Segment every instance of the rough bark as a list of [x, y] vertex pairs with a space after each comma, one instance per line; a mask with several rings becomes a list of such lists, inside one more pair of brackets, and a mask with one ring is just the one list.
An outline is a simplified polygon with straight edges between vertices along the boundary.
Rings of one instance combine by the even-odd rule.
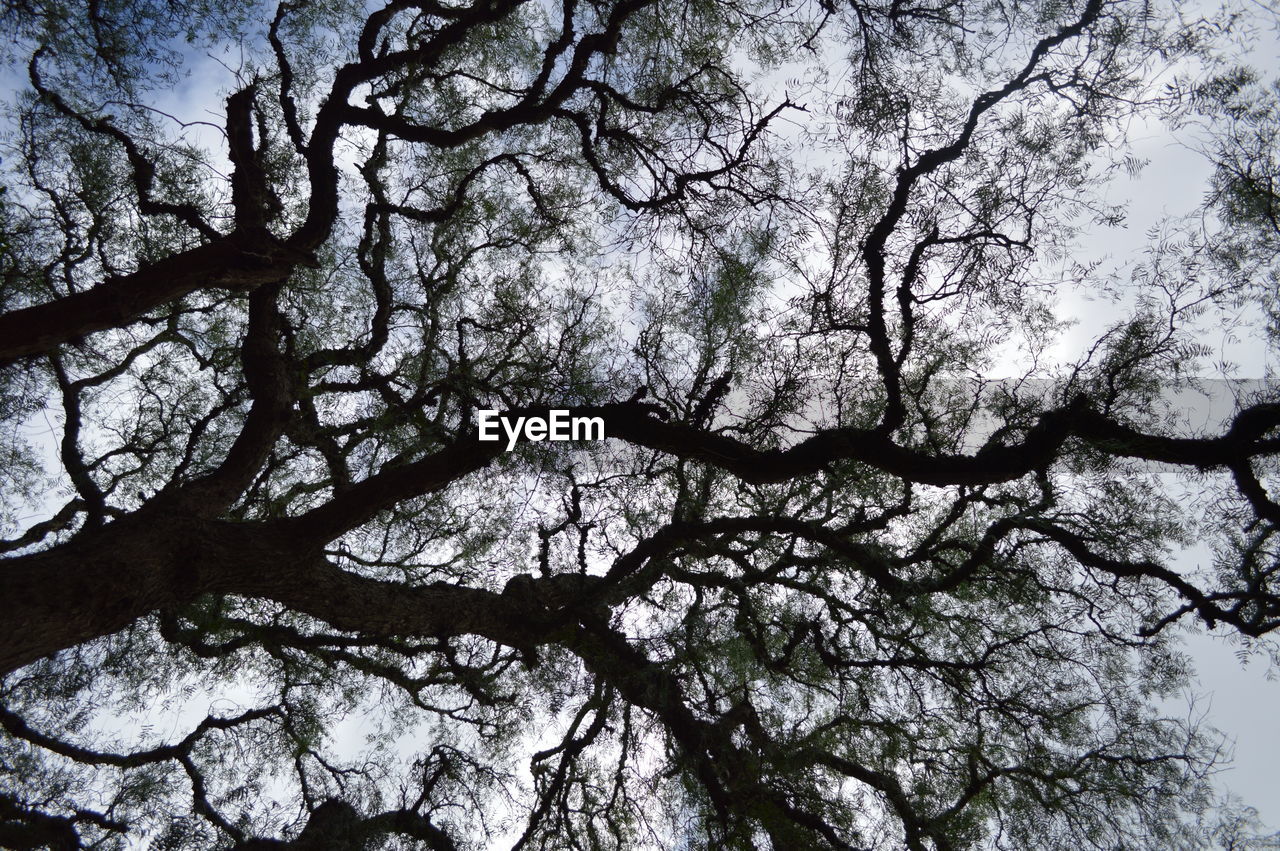
[[91, 289], [41, 304], [0, 314], [0, 365], [52, 350], [57, 345], [83, 337], [94, 332], [126, 326], [141, 319], [151, 311], [195, 291], [209, 289], [249, 292], [263, 285], [285, 280], [299, 264], [315, 264], [312, 259], [280, 243], [264, 230], [239, 231], [219, 241], [208, 243], [147, 265], [132, 274], [106, 280]]

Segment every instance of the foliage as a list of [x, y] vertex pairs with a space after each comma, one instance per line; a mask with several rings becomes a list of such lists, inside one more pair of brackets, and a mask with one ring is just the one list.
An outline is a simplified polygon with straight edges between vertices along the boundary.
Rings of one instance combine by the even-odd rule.
[[[1234, 19], [1188, 21], [1180, 8], [1126, 1], [546, 0], [233, 3], [23, 0], [5, 6], [8, 72], [24, 82], [8, 103], [0, 237], [0, 407], [5, 426], [0, 590], [14, 613], [0, 628], [0, 844], [15, 847], [435, 848], [1188, 848], [1263, 841], [1243, 804], [1213, 817], [1209, 775], [1221, 756], [1214, 732], [1161, 710], [1190, 677], [1177, 632], [1193, 621], [1262, 640], [1280, 624], [1277, 480], [1280, 410], [1273, 394], [1239, 399], [1217, 432], [1181, 427], [1166, 391], [1191, 384], [1205, 366], [1204, 330], [1230, 315], [1257, 316], [1274, 296], [1275, 92], [1244, 72], [1219, 73]], [[1075, 261], [1082, 243], [1124, 217], [1105, 202], [1107, 180], [1134, 165], [1127, 130], [1159, 115], [1210, 128], [1216, 171], [1201, 215], [1220, 240], [1178, 232], [1156, 240], [1119, 271]], [[605, 420], [606, 442], [478, 441], [478, 410], [524, 417], [560, 409]], [[1113, 318], [1078, 354], [1059, 358], [1073, 288], [1114, 295]], [[209, 73], [208, 52], [227, 62], [216, 127], [174, 106], [188, 73]], [[1193, 66], [1216, 69], [1195, 85], [1161, 87], [1161, 74]], [[1213, 549], [1203, 567], [1176, 555], [1201, 541]]]

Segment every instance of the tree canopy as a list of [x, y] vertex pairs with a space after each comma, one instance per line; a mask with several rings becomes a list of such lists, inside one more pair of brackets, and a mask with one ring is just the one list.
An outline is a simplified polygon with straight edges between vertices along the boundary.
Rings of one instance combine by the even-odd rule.
[[[4, 5], [8, 98], [0, 218], [0, 416], [5, 421], [0, 594], [0, 844], [8, 847], [918, 849], [1191, 848], [1242, 830], [1240, 819], [1204, 830], [1219, 739], [1166, 707], [1190, 676], [1178, 636], [1194, 624], [1261, 642], [1280, 624], [1280, 404], [1273, 393], [1237, 391], [1222, 422], [1185, 423], [1170, 396], [1214, 367], [1204, 333], [1227, 323], [1259, 349], [1276, 345], [1278, 89], [1231, 58], [1241, 15], [1129, 0], [297, 0], [275, 5], [244, 0], [15, 0]], [[1124, 223], [1108, 183], [1139, 169], [1130, 136], [1152, 123], [1187, 131], [1216, 165], [1199, 204], [1115, 263], [1087, 259], [1090, 240]], [[481, 411], [509, 418], [599, 418], [605, 440], [480, 440]], [[1069, 299], [1100, 297], [1108, 320], [1075, 351]], [[190, 86], [220, 66], [224, 91]]]

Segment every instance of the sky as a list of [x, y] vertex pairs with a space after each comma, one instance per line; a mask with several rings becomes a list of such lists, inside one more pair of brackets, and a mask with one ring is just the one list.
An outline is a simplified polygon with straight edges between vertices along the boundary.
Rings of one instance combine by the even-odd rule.
[[[1234, 759], [1217, 777], [1217, 787], [1233, 792], [1259, 811], [1262, 821], [1272, 829], [1280, 829], [1280, 725], [1275, 720], [1280, 710], [1280, 678], [1274, 677], [1265, 654], [1241, 657], [1239, 641], [1220, 628], [1217, 635], [1191, 631], [1185, 637], [1196, 671], [1193, 691], [1166, 704], [1168, 713], [1183, 717], [1188, 711], [1205, 714], [1205, 722], [1220, 730], [1233, 747]], [[1125, 227], [1099, 230], [1082, 237], [1079, 261], [1108, 258], [1114, 263], [1126, 263], [1147, 240], [1148, 231], [1166, 218], [1187, 214], [1200, 202], [1211, 168], [1204, 156], [1174, 138], [1162, 125], [1154, 122], [1134, 129], [1135, 155], [1148, 162], [1138, 174], [1118, 176], [1106, 189], [1107, 201], [1128, 205]], [[224, 67], [207, 59], [162, 108], [177, 111], [192, 119], [219, 120], [227, 77]], [[1091, 343], [1115, 314], [1113, 306], [1078, 291], [1063, 291], [1061, 307], [1080, 322], [1064, 339], [1058, 356], [1068, 357], [1072, 349]], [[1204, 341], [1216, 347], [1221, 357], [1238, 363], [1240, 379], [1259, 379], [1276, 374], [1266, 349], [1246, 339], [1233, 345], [1224, 335], [1212, 335]], [[1264, 29], [1248, 57], [1258, 67], [1280, 72], [1280, 41]], [[1193, 421], [1204, 422], [1223, 410], [1200, 398], [1188, 397]], [[1178, 555], [1174, 566], [1191, 566], [1204, 552], [1189, 552]], [[207, 143], [214, 128], [195, 127]], [[353, 722], [352, 737], [363, 737], [361, 724]]]
[[[1191, 692], [1164, 704], [1165, 710], [1176, 717], [1204, 715], [1204, 722], [1222, 732], [1234, 757], [1214, 779], [1218, 789], [1238, 795], [1246, 805], [1254, 807], [1270, 830], [1280, 829], [1280, 758], [1280, 683], [1264, 651], [1245, 655], [1239, 637], [1220, 627], [1214, 634], [1201, 629], [1185, 632], [1185, 647], [1196, 669]], [[1128, 226], [1118, 231], [1099, 232], [1093, 239], [1094, 254], [1118, 259], [1133, 255], [1134, 247], [1145, 243], [1147, 230], [1165, 216], [1183, 214], [1196, 203], [1210, 169], [1204, 158], [1152, 128], [1152, 134], [1138, 147], [1149, 163], [1135, 179], [1121, 179], [1110, 191], [1112, 201], [1129, 200]], [[1247, 339], [1233, 344], [1224, 333], [1210, 333], [1201, 341], [1215, 348], [1217, 356], [1238, 363], [1240, 380], [1275, 378], [1275, 368], [1265, 348]], [[1085, 298], [1081, 293], [1064, 293], [1064, 303], [1081, 322], [1065, 342], [1060, 354], [1096, 338], [1093, 333], [1115, 317], [1111, 304]], [[1185, 396], [1190, 421], [1203, 424], [1223, 411], [1202, 397]], [[1199, 549], [1176, 554], [1169, 565], [1184, 571], [1202, 562], [1206, 552]], [[1226, 386], [1209, 387], [1224, 395]]]
[[[1280, 829], [1280, 679], [1265, 652], [1245, 653], [1240, 638], [1219, 627], [1216, 633], [1189, 630], [1184, 639], [1196, 671], [1194, 692], [1165, 705], [1171, 714], [1186, 710], [1189, 700], [1205, 715], [1205, 722], [1221, 731], [1233, 746], [1234, 760], [1216, 777], [1216, 786], [1239, 795], [1272, 831]], [[1212, 169], [1206, 158], [1153, 122], [1135, 131], [1135, 154], [1148, 162], [1137, 175], [1119, 177], [1106, 189], [1107, 201], [1127, 204], [1128, 214], [1123, 229], [1101, 229], [1083, 241], [1079, 260], [1108, 258], [1121, 263], [1147, 242], [1147, 232], [1166, 218], [1188, 214], [1200, 201]], [[1249, 338], [1233, 341], [1225, 331], [1211, 329], [1200, 341], [1216, 350], [1209, 360], [1222, 359], [1237, 364], [1236, 378], [1251, 386], [1263, 378], [1274, 389], [1279, 378], [1273, 352]], [[1080, 320], [1058, 351], [1062, 355], [1089, 342], [1116, 315], [1110, 303], [1088, 299], [1083, 292], [1063, 292], [1063, 308]], [[1247, 58], [1270, 79], [1280, 73], [1280, 44], [1275, 29], [1262, 29]], [[1225, 409], [1202, 396], [1183, 397], [1192, 424], [1219, 422]], [[1177, 569], [1191, 568], [1204, 559], [1206, 551], [1198, 549], [1177, 554], [1170, 563]], [[1228, 387], [1210, 382], [1210, 393], [1226, 394]]]
[[[1194, 693], [1166, 705], [1170, 714], [1184, 710], [1192, 699], [1209, 724], [1221, 730], [1234, 747], [1234, 762], [1218, 776], [1218, 787], [1240, 795], [1272, 829], [1280, 829], [1280, 727], [1280, 678], [1276, 678], [1265, 654], [1241, 655], [1241, 644], [1224, 635], [1190, 633], [1186, 645], [1196, 668]], [[1149, 162], [1137, 176], [1118, 178], [1107, 190], [1109, 201], [1129, 203], [1129, 212], [1125, 228], [1102, 230], [1083, 239], [1080, 259], [1133, 257], [1135, 247], [1145, 244], [1148, 230], [1166, 217], [1188, 212], [1199, 202], [1210, 167], [1201, 155], [1173, 139], [1164, 128], [1154, 124], [1137, 130], [1137, 154]], [[195, 72], [159, 107], [189, 120], [220, 121], [228, 76], [224, 67], [211, 59], [195, 63]], [[1066, 336], [1058, 354], [1067, 357], [1072, 347], [1096, 339], [1096, 331], [1115, 315], [1109, 305], [1089, 300], [1084, 292], [1063, 292], [1063, 308], [1080, 320], [1077, 328]], [[1265, 349], [1245, 341], [1232, 344], [1224, 335], [1204, 341], [1218, 348], [1222, 356], [1239, 363], [1241, 379], [1260, 379], [1274, 375], [1276, 368]], [[1253, 49], [1253, 61], [1273, 74], [1280, 72], [1280, 45], [1271, 31]], [[214, 151], [221, 150], [216, 127], [194, 126], [190, 132]], [[35, 419], [29, 436], [37, 440], [49, 439], [56, 416]], [[1204, 555], [1198, 550], [1181, 553], [1173, 564], [1189, 566]]]

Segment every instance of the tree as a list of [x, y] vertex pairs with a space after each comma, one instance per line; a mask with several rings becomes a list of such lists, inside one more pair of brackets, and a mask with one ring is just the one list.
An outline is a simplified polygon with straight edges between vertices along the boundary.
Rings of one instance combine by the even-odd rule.
[[[38, 0], [6, 6], [11, 68], [28, 81], [10, 105], [0, 287], [8, 529], [0, 586], [11, 615], [0, 624], [0, 843], [17, 848], [150, 843], [158, 847], [927, 848], [1194, 847], [1218, 745], [1210, 733], [1154, 708], [1186, 680], [1175, 630], [1193, 620], [1260, 639], [1280, 624], [1274, 491], [1280, 403], [1244, 398], [1216, 434], [1180, 431], [1161, 393], [1196, 374], [1199, 329], [1258, 290], [1177, 244], [1156, 245], [1124, 281], [1069, 260], [1080, 232], [1118, 222], [1097, 188], [1123, 159], [1129, 123], [1173, 104], [1156, 71], [1220, 51], [1221, 28], [1128, 0], [1029, 3], [695, 0], [288, 2], [277, 5], [107, 0], [79, 8]], [[1072, 284], [1130, 293], [1124, 314], [1073, 362], [1053, 364], [1048, 351], [1065, 327], [1057, 299]], [[166, 98], [202, 52], [236, 46], [218, 131], [170, 116]], [[481, 413], [601, 418], [607, 441], [479, 440]], [[50, 461], [22, 437], [21, 423], [43, 415], [58, 424]], [[1202, 538], [1216, 546], [1213, 565], [1188, 568], [1169, 554]], [[983, 378], [1015, 363], [1016, 381]]]
[[1258, 819], [1258, 813], [1254, 808], [1245, 806], [1237, 799], [1229, 798], [1221, 809], [1216, 823], [1209, 829], [1210, 837], [1219, 847], [1228, 851], [1237, 851], [1237, 849], [1261, 849], [1277, 847], [1280, 843], [1280, 834], [1261, 835], [1262, 828]]

